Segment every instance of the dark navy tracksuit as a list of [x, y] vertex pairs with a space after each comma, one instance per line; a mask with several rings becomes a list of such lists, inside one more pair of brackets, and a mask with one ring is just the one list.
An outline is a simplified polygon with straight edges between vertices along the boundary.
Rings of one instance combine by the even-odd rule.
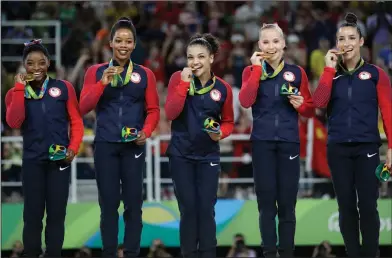
[[[216, 257], [216, 232], [215, 213], [214, 208], [217, 198], [218, 183], [220, 170], [220, 156], [219, 143], [212, 140], [208, 134], [202, 130], [204, 120], [210, 116], [221, 124], [222, 139], [229, 136], [233, 129], [233, 103], [231, 87], [221, 79], [216, 77], [215, 85], [210, 92], [200, 95], [189, 96], [187, 91], [191, 83], [182, 81], [180, 72], [175, 72], [170, 80], [165, 108], [168, 120], [172, 120], [171, 132], [172, 130], [171, 140], [168, 148], [169, 166], [181, 216], [180, 227], [180, 241], [182, 256], [187, 257]], [[196, 77], [195, 82], [197, 89], [202, 87]]]
[[[328, 161], [337, 198], [339, 209], [339, 223], [348, 256], [353, 257], [363, 256], [368, 257], [375, 257], [378, 253], [380, 221], [377, 206], [377, 200], [379, 196], [379, 182], [375, 175], [375, 169], [380, 163], [379, 153], [380, 139], [378, 127], [378, 111], [380, 107], [388, 142], [388, 147], [392, 148], [391, 87], [388, 77], [384, 71], [378, 67], [367, 63], [358, 63], [357, 69], [352, 75], [345, 73], [341, 66], [337, 69], [326, 67], [320, 79], [319, 85], [314, 95], [315, 105], [319, 107], [327, 107], [328, 121]], [[362, 249], [360, 242], [360, 231], [362, 235]]]
[[[281, 256], [291, 256], [294, 249], [294, 240], [296, 219], [295, 212], [296, 200], [300, 173], [299, 144], [298, 113], [307, 117], [312, 116], [314, 110], [309, 90], [307, 77], [303, 69], [295, 65], [284, 64], [283, 68], [276, 77], [260, 80], [262, 73], [262, 67], [254, 65], [246, 67], [243, 72], [242, 85], [239, 96], [240, 104], [246, 108], [252, 107], [253, 121], [253, 127], [251, 136], [252, 146], [253, 173], [260, 217], [259, 219], [263, 250], [265, 256], [276, 256], [277, 248], [277, 240], [275, 218], [278, 214], [279, 222], [279, 252]], [[281, 86], [289, 83], [300, 90], [305, 102], [296, 110], [289, 102], [287, 96], [280, 96]], [[267, 63], [266, 68], [269, 75], [274, 71]]]
[[[23, 137], [23, 164], [22, 169], [24, 201], [23, 222], [24, 220], [23, 236], [24, 252], [27, 257], [38, 257], [42, 252], [41, 238], [43, 226], [42, 221], [46, 210], [47, 215], [45, 233], [46, 251], [44, 256], [53, 257], [60, 257], [64, 239], [64, 223], [69, 192], [70, 172], [70, 165], [62, 162], [54, 162], [49, 160], [49, 147], [53, 144], [63, 145], [77, 153], [83, 136], [83, 122], [80, 114], [74, 87], [68, 82], [49, 78], [45, 92], [41, 99], [25, 98], [25, 85], [18, 83], [7, 93], [6, 98], [7, 111], [6, 119], [11, 128], [21, 128]], [[71, 137], [69, 139], [69, 124]], [[38, 96], [39, 90], [35, 90]]]
[[[97, 119], [96, 133], [94, 143], [94, 159], [101, 212], [101, 231], [103, 247], [103, 257], [116, 257], [118, 242], [118, 209], [122, 199], [124, 203], [124, 220], [125, 224], [124, 251], [126, 257], [135, 257], [139, 254], [142, 225], [143, 184], [145, 160], [145, 147], [137, 145], [133, 142], [121, 143], [121, 130], [125, 126], [142, 130], [149, 138], [154, 130], [159, 120], [159, 103], [154, 74], [149, 69], [133, 63], [133, 68], [129, 83], [122, 87], [111, 87], [111, 84], [103, 85], [101, 81], [104, 70], [108, 68], [108, 63], [93, 65], [87, 71], [81, 95], [80, 105], [81, 113], [85, 114], [95, 108]], [[121, 76], [125, 78], [128, 66], [128, 62]], [[117, 65], [116, 60], [113, 65]]]

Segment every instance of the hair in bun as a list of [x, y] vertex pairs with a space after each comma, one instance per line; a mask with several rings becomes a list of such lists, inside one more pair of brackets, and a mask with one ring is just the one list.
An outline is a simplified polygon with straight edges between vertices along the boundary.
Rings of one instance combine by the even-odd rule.
[[204, 46], [208, 49], [211, 54], [217, 54], [217, 53], [219, 50], [219, 43], [216, 37], [215, 38], [212, 34], [206, 33], [204, 34], [196, 34], [193, 36], [191, 38], [188, 44], [188, 46], [195, 45], [200, 45]]
[[350, 13], [350, 12], [346, 14], [345, 19], [345, 23], [343, 23], [340, 27], [340, 28], [345, 27], [352, 27], [356, 28], [357, 31], [361, 39], [363, 37], [360, 29], [357, 24], [357, 17], [354, 13]]
[[112, 26], [110, 34], [110, 40], [113, 40], [114, 35], [117, 30], [122, 28], [129, 29], [132, 33], [134, 37], [135, 43], [136, 41], [136, 30], [133, 23], [131, 19], [127, 17], [122, 17], [120, 18], [119, 18], [113, 26]]
[[345, 17], [345, 21], [348, 23], [357, 24], [357, 20], [358, 20], [356, 15], [352, 13], [348, 12], [350, 13], [347, 13]]

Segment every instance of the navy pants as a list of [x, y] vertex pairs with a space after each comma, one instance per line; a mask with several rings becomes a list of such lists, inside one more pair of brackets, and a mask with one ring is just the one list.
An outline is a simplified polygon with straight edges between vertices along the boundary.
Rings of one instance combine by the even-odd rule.
[[[328, 153], [328, 162], [331, 172], [339, 209], [339, 224], [348, 257], [375, 257], [378, 255], [380, 222], [377, 206], [377, 202], [379, 195], [379, 182], [375, 175], [375, 169], [380, 164], [379, 151], [379, 145], [374, 143], [349, 143], [345, 144], [329, 144], [327, 149]], [[360, 242], [360, 231], [362, 234], [362, 249]]]
[[47, 218], [46, 216], [45, 239], [46, 249], [45, 256], [50, 257], [61, 257], [61, 253], [64, 241], [65, 225], [64, 225], [69, 192], [70, 172], [70, 166], [63, 167], [56, 163], [48, 161], [36, 161], [24, 160], [22, 168], [24, 203], [23, 218], [24, 222], [23, 233], [24, 255], [28, 257], [37, 257], [42, 254], [42, 245], [41, 241], [42, 237], [43, 223], [42, 223], [46, 209]]
[[142, 228], [143, 183], [145, 163], [145, 148], [131, 143], [119, 143], [95, 142], [94, 154], [94, 158], [96, 173], [96, 178], [99, 196], [99, 203], [101, 211], [101, 221], [100, 225], [103, 248], [102, 256], [107, 257], [116, 257], [118, 244], [118, 230], [119, 215], [118, 210], [122, 199], [124, 203], [124, 212], [123, 216], [125, 225], [124, 243], [123, 241], [125, 257], [136, 257], [139, 253]]
[[178, 203], [181, 218], [180, 223], [180, 244], [183, 257], [195, 257], [208, 258], [216, 257], [216, 248], [217, 242], [216, 235], [215, 206], [217, 199], [217, 195], [220, 167], [219, 161], [212, 162], [210, 161], [197, 161], [179, 157], [172, 156], [169, 161], [169, 165], [172, 176], [175, 193]]
[[274, 141], [252, 141], [252, 157], [253, 171], [259, 214], [259, 223], [264, 256], [269, 257], [276, 257], [277, 247], [277, 235], [275, 218], [278, 214], [279, 253], [281, 257], [289, 257], [293, 255], [296, 220], [295, 212], [300, 172], [300, 159], [299, 155], [300, 149], [299, 143]]

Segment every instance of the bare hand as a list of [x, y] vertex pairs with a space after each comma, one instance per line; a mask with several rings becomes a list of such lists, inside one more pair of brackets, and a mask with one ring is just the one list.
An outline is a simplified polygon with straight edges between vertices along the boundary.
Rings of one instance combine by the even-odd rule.
[[391, 148], [387, 150], [386, 161], [386, 165], [389, 170], [389, 171], [392, 176], [392, 150]]
[[118, 75], [116, 67], [111, 66], [104, 70], [101, 80], [102, 84], [106, 85], [110, 83], [113, 79], [113, 78], [117, 73]]
[[257, 65], [261, 66], [261, 60], [262, 60], [264, 55], [263, 52], [256, 52], [258, 51], [254, 52], [250, 59], [250, 60], [252, 64], [253, 65]]
[[136, 140], [135, 141], [136, 144], [139, 145], [143, 145], [145, 144], [147, 139], [146, 135], [144, 131], [140, 131], [138, 134], [138, 136]]
[[25, 75], [24, 75], [20, 73], [18, 74], [14, 77], [15, 83], [20, 83], [24, 85], [26, 85], [26, 81], [24, 79]]
[[220, 130], [219, 133], [212, 133], [208, 132], [208, 133], [210, 137], [213, 141], [219, 141], [221, 139], [222, 133]]
[[333, 49], [332, 49], [328, 51], [325, 57], [325, 63], [327, 67], [330, 67], [335, 68], [337, 64], [338, 58], [337, 53], [340, 51]]
[[67, 163], [71, 163], [73, 160], [75, 156], [75, 154], [73, 150], [69, 149], [67, 149], [65, 161]]
[[192, 78], [192, 69], [188, 67], [186, 67], [182, 70], [181, 75], [181, 80], [186, 82], [190, 82]]
[[288, 96], [290, 102], [293, 106], [296, 110], [297, 109], [303, 104], [304, 100], [303, 95], [302, 97], [300, 92], [298, 92], [298, 95], [292, 95]]

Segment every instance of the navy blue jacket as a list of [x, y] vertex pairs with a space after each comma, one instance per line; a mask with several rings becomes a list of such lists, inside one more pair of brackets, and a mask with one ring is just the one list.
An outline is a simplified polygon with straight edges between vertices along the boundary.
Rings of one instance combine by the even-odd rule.
[[389, 147], [392, 148], [392, 131], [391, 104], [392, 100], [391, 89], [391, 85], [387, 74], [380, 68], [374, 65], [365, 63], [361, 66], [360, 61], [357, 66], [357, 70], [351, 74], [345, 73], [343, 69], [336, 69], [329, 67], [325, 67], [317, 88], [314, 94], [314, 102], [317, 107], [327, 108], [328, 122], [328, 142], [333, 143], [358, 142], [367, 142], [380, 143], [380, 134], [378, 128], [378, 110], [380, 108]]
[[[142, 129], [149, 138], [158, 124], [160, 112], [159, 109], [159, 100], [156, 85], [155, 77], [151, 70], [138, 64], [133, 64], [133, 71], [129, 83], [122, 87], [111, 87], [111, 84], [107, 85], [103, 85], [101, 80], [104, 70], [110, 67], [108, 63], [94, 65], [87, 70], [80, 100], [80, 109], [83, 115], [89, 112], [95, 108], [97, 117], [97, 123], [95, 141], [116, 142], [121, 142], [121, 131], [124, 126], [135, 128], [139, 131]], [[124, 80], [126, 75], [128, 63], [123, 67], [125, 68], [121, 75]], [[113, 65], [118, 65], [115, 60]]]
[[[187, 93], [191, 82], [185, 82], [181, 80], [181, 72], [179, 71], [172, 75], [169, 83], [168, 92], [165, 108], [167, 119], [172, 120], [171, 129], [171, 140], [167, 152], [168, 155], [183, 157], [196, 160], [210, 160], [219, 161], [220, 154], [219, 143], [211, 139], [207, 132], [202, 130], [205, 119], [211, 117], [220, 123], [222, 135], [221, 140], [231, 134], [234, 125], [233, 118], [233, 100], [231, 87], [224, 81], [220, 78], [216, 77], [216, 81], [213, 88], [210, 92], [200, 95], [196, 94], [192, 97]], [[201, 88], [200, 81], [195, 77], [196, 88]]]
[[[50, 145], [55, 144], [63, 145], [77, 153], [83, 136], [83, 122], [80, 113], [74, 88], [68, 81], [56, 80], [50, 78], [45, 93], [41, 99], [25, 98], [25, 86], [20, 83], [16, 83], [14, 88], [8, 91], [6, 97], [7, 112], [6, 117], [7, 122], [11, 128], [21, 128], [23, 137], [23, 159], [40, 160], [48, 160], [49, 150]], [[35, 89], [37, 96], [40, 89]], [[71, 126], [69, 138], [69, 125]]]
[[[245, 108], [252, 108], [253, 120], [253, 124], [251, 140], [276, 141], [299, 142], [299, 132], [298, 113], [303, 116], [310, 117], [314, 114], [314, 109], [309, 89], [307, 76], [303, 69], [296, 65], [284, 64], [283, 69], [274, 77], [261, 81], [262, 67], [258, 65], [249, 66], [244, 69], [242, 79], [242, 86], [239, 95], [240, 104]], [[304, 99], [303, 104], [296, 110], [291, 104], [286, 96], [281, 96], [280, 91], [282, 86], [289, 83], [299, 90]], [[267, 63], [266, 67], [269, 74], [274, 71]]]

